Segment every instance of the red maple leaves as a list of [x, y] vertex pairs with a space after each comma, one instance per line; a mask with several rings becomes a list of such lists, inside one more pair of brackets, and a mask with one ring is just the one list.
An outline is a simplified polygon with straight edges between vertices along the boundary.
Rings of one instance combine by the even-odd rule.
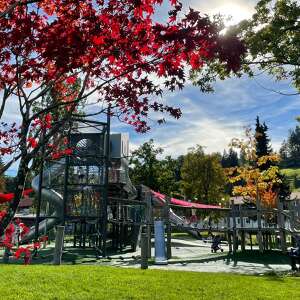
[[[230, 70], [237, 71], [240, 66], [240, 61], [245, 51], [243, 44], [235, 37], [221, 37], [218, 32], [218, 25], [192, 10], [179, 20], [178, 16], [183, 6], [176, 0], [170, 0], [173, 9], [169, 12], [170, 20], [166, 23], [155, 23], [153, 17], [157, 4], [162, 4], [163, 0], [115, 1], [80, 1], [44, 0], [31, 3], [29, 12], [24, 4], [12, 10], [8, 18], [0, 18], [0, 84], [15, 84], [21, 76], [27, 88], [38, 84], [55, 84], [55, 88], [60, 95], [61, 101], [72, 102], [77, 95], [66, 91], [66, 85], [80, 84], [78, 79], [89, 73], [88, 88], [99, 91], [99, 102], [114, 102], [118, 114], [136, 114], [142, 123], [131, 123], [140, 131], [147, 131], [147, 118], [154, 99], [156, 102], [164, 89], [182, 88], [186, 78], [185, 67], [188, 63], [194, 69], [201, 68], [207, 61], [217, 59], [225, 63]], [[157, 84], [147, 76], [151, 74], [165, 80], [163, 86]], [[0, 9], [13, 4], [12, 1], [0, 1]], [[16, 55], [23, 58], [21, 66], [14, 62]], [[136, 109], [137, 106], [147, 106], [147, 111]], [[125, 88], [133, 88], [133, 92], [124, 94]], [[172, 114], [173, 110], [161, 109], [165, 112]], [[65, 106], [70, 111], [75, 107]], [[75, 72], [82, 76], [74, 76]], [[122, 99], [123, 106], [119, 105]]]
[[[19, 246], [15, 244], [16, 239], [15, 237], [18, 233], [21, 240], [29, 232], [29, 228], [17, 218], [15, 221], [9, 224], [5, 231], [4, 237], [0, 241], [0, 246], [5, 248], [9, 250], [13, 254], [16, 259], [19, 259], [23, 257], [25, 266], [30, 263], [31, 255], [32, 250], [40, 249], [40, 243], [48, 240], [47, 236], [40, 237], [39, 241], [34, 243], [23, 246]], [[0, 211], [0, 219], [6, 215], [6, 211]], [[18, 231], [16, 230], [18, 226]]]
[[30, 137], [27, 139], [28, 143], [28, 147], [32, 148], [36, 148], [38, 144], [37, 140], [35, 138], [31, 137]]
[[[109, 103], [113, 107], [112, 115], [131, 125], [139, 132], [145, 132], [150, 129], [148, 121], [151, 112], [166, 113], [178, 119], [181, 115], [180, 107], [171, 107], [162, 103], [161, 99], [165, 90], [182, 89], [188, 75], [186, 66], [197, 69], [214, 60], [226, 65], [229, 70], [235, 71], [239, 70], [241, 58], [245, 52], [244, 44], [236, 37], [220, 36], [219, 25], [191, 9], [186, 15], [182, 14], [182, 4], [176, 0], [169, 0], [172, 7], [169, 13], [170, 21], [163, 23], [156, 22], [153, 17], [157, 5], [163, 4], [163, 0], [130, 0], [118, 1], [114, 0], [100, 1], [50, 0], [23, 2], [16, 6], [14, 0], [0, 0], [0, 12], [11, 7], [9, 14], [0, 17], [0, 89], [4, 89], [19, 99], [21, 116], [24, 122], [18, 126], [0, 128], [0, 154], [5, 155], [20, 153], [20, 149], [24, 143], [34, 156], [40, 150], [42, 136], [51, 134], [53, 126], [68, 116], [77, 115], [79, 108], [87, 104], [90, 98], [96, 99], [94, 107], [99, 103], [99, 111]], [[63, 155], [70, 155], [71, 149], [53, 149], [53, 158], [57, 159]], [[50, 136], [46, 144], [54, 143]]]

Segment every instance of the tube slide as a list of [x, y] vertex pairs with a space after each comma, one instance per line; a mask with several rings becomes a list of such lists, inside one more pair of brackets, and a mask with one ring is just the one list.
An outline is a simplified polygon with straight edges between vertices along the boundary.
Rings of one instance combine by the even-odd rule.
[[[50, 219], [45, 219], [39, 223], [39, 234], [43, 233], [49, 230], [62, 221], [64, 208], [63, 207], [63, 197], [58, 193], [54, 190], [49, 188], [42, 188], [42, 196], [43, 200], [47, 201], [53, 204], [55, 208], [54, 212], [51, 216], [56, 218]], [[44, 167], [43, 178], [43, 183], [50, 181], [51, 174], [57, 174], [62, 171], [65, 167], [64, 161], [59, 161], [50, 167], [46, 169]], [[21, 243], [27, 242], [29, 240], [33, 239], [35, 234], [35, 226], [31, 226], [30, 230], [26, 236], [22, 239]], [[34, 192], [38, 193], [39, 185], [39, 174], [33, 178], [31, 185], [34, 191]]]

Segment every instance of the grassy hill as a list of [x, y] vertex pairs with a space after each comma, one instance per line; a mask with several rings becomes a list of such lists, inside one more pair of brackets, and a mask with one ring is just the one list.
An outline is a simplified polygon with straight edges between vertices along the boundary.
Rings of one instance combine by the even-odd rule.
[[292, 191], [296, 191], [296, 190], [300, 191], [300, 168], [285, 168], [287, 169], [282, 169], [280, 170], [282, 174], [286, 175], [286, 176], [288, 180]]

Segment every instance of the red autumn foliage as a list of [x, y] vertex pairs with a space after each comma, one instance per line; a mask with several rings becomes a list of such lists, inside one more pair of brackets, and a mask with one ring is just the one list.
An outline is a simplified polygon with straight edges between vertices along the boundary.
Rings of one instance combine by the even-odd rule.
[[41, 242], [45, 242], [48, 241], [48, 236], [41, 236], [39, 239], [40, 244]]
[[5, 247], [9, 249], [11, 249], [13, 246], [12, 241], [13, 235], [15, 231], [15, 227], [13, 223], [10, 223], [8, 227], [6, 228], [4, 238], [2, 238], [1, 242], [1, 246]]
[[[38, 249], [42, 246], [41, 245], [40, 243], [48, 240], [48, 236], [44, 236], [40, 237], [39, 241], [32, 244], [30, 244], [23, 246], [19, 246], [14, 244], [14, 235], [16, 235], [16, 228], [18, 225], [19, 229], [19, 234], [20, 234], [19, 238], [22, 239], [29, 232], [29, 228], [23, 223], [18, 219], [16, 219], [14, 223], [10, 223], [8, 227], [6, 228], [4, 236], [0, 241], [0, 246], [5, 248], [9, 250], [14, 256], [17, 259], [21, 259], [19, 258], [23, 257], [25, 265], [29, 264], [31, 259], [31, 251]], [[6, 215], [6, 211], [0, 211], [0, 217]]]
[[0, 222], [7, 214], [7, 212], [5, 211], [0, 211]]
[[[182, 88], [186, 79], [185, 68], [187, 64], [194, 68], [201, 68], [207, 61], [218, 60], [225, 64], [229, 70], [236, 71], [240, 68], [240, 61], [245, 52], [244, 44], [233, 36], [229, 37], [220, 35], [218, 25], [196, 11], [191, 9], [186, 15], [180, 18], [182, 6], [178, 0], [169, 0], [172, 7], [169, 13], [171, 20], [165, 23], [154, 22], [153, 15], [157, 6], [162, 4], [164, 0], [82, 1], [45, 0], [25, 2], [15, 6], [15, 0], [0, 0], [0, 14], [9, 9], [9, 13], [0, 16], [0, 89], [8, 88], [9, 94], [14, 92], [27, 102], [40, 99], [33, 93], [26, 93], [25, 89], [35, 87], [38, 91], [50, 85], [57, 102], [61, 103], [67, 111], [76, 111], [76, 106], [90, 95], [97, 92], [98, 101], [112, 103], [118, 118], [134, 127], [137, 131], [144, 132], [150, 129], [147, 120], [150, 111], [166, 112], [177, 119], [181, 116], [180, 108], [171, 107], [159, 102], [160, 97], [166, 88], [172, 91], [176, 88]], [[0, 151], [2, 155], [15, 153], [18, 149], [18, 141], [11, 143], [19, 129], [15, 125], [11, 130], [0, 131]], [[51, 109], [43, 114], [35, 114], [31, 118], [32, 131], [38, 126], [43, 129], [50, 129], [52, 125]], [[27, 136], [28, 147], [35, 149], [38, 145], [40, 136]], [[78, 100], [78, 91], [71, 86], [78, 83], [85, 91]], [[163, 84], [158, 84], [152, 79], [155, 75], [164, 79]], [[84, 87], [82, 78], [86, 78]]]
[[[8, 202], [14, 199], [14, 194], [12, 193], [0, 193], [0, 204], [3, 203]], [[33, 189], [27, 189], [22, 192], [22, 196], [26, 196], [33, 192]], [[1, 211], [3, 212], [0, 212], [0, 219], [1, 217], [1, 213], [4, 217], [7, 213], [5, 211]]]
[[[178, 17], [183, 5], [178, 0], [170, 0], [172, 7], [169, 13], [171, 20], [166, 23], [154, 22], [153, 15], [158, 5], [162, 4], [164, 0], [84, 1], [43, 0], [41, 1], [30, 1], [30, 4], [18, 5], [5, 17], [0, 18], [0, 86], [13, 85], [21, 77], [25, 85], [54, 84], [59, 85], [58, 90], [62, 89], [62, 83], [75, 84], [79, 74], [83, 75], [88, 73], [88, 89], [95, 85], [95, 91], [100, 91], [99, 100], [115, 103], [118, 109], [125, 115], [134, 113], [141, 118], [138, 130], [144, 131], [149, 129], [145, 121], [151, 106], [149, 95], [159, 95], [162, 91], [162, 87], [158, 87], [147, 75], [151, 74], [165, 77], [165, 87], [172, 90], [183, 85], [185, 80], [184, 64], [190, 64], [192, 68], [199, 68], [207, 61], [217, 59], [225, 63], [230, 70], [237, 71], [240, 66], [240, 59], [245, 51], [243, 44], [235, 37], [224, 37], [219, 35], [218, 25], [191, 9], [182, 19]], [[12, 6], [16, 0], [0, 0], [0, 10]], [[174, 111], [162, 105], [161, 110], [173, 115]], [[21, 65], [15, 63], [16, 57], [22, 57]]]
[[36, 139], [32, 137], [30, 137], [26, 140], [28, 141], [28, 146], [32, 148], [36, 148], [38, 144]]

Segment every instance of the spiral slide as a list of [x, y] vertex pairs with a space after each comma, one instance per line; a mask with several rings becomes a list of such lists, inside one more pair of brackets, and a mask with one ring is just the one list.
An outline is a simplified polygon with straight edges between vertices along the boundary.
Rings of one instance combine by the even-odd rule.
[[[39, 233], [43, 233], [47, 230], [49, 230], [62, 221], [64, 208], [63, 205], [63, 197], [53, 189], [47, 188], [42, 188], [42, 199], [50, 203], [55, 207], [54, 212], [51, 216], [53, 218], [43, 220], [39, 224]], [[65, 167], [64, 163], [60, 161], [56, 162], [58, 163], [52, 165], [48, 168], [44, 168], [43, 175], [43, 179], [42, 179], [44, 183], [50, 180], [50, 174], [57, 174], [62, 171]], [[35, 226], [32, 226], [28, 234], [23, 238], [22, 242], [25, 242], [34, 238], [35, 232]], [[39, 174], [33, 178], [31, 185], [34, 191], [37, 193], [39, 188]]]
[[[50, 202], [55, 207], [54, 212], [51, 216], [54, 219], [45, 219], [39, 223], [39, 233], [44, 232], [52, 228], [57, 224], [60, 223], [63, 217], [63, 197], [58, 193], [54, 190], [49, 188], [42, 188], [42, 196], [43, 200]], [[43, 174], [43, 182], [49, 182], [50, 174], [56, 174], [60, 172], [64, 169], [64, 163], [60, 161], [59, 163], [54, 164], [49, 168], [45, 168]], [[32, 189], [28, 189], [24, 190], [23, 195], [27, 195], [34, 191], [37, 193], [39, 188], [39, 174], [33, 178], [32, 183]], [[15, 195], [11, 193], [9, 194], [4, 194], [0, 193], [0, 203], [4, 203], [12, 201]], [[34, 238], [35, 232], [35, 226], [31, 226], [30, 230], [26, 236], [22, 239], [22, 243], [26, 242]]]

